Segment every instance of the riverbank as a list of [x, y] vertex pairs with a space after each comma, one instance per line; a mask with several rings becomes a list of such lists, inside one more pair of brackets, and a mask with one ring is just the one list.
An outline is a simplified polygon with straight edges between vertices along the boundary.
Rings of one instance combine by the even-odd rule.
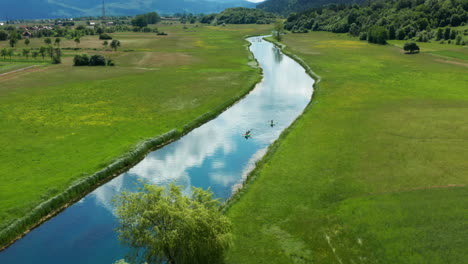
[[[122, 33], [119, 37], [124, 44], [134, 45], [133, 56], [140, 56], [143, 48], [145, 59], [149, 56], [160, 58], [158, 64], [177, 63], [160, 68], [136, 69], [127, 53], [113, 54], [117, 61], [127, 64], [104, 73], [100, 69], [72, 68], [68, 65], [54, 66], [40, 73], [28, 73], [27, 80], [23, 75], [14, 76], [17, 83], [7, 80], [0, 80], [5, 84], [1, 100], [5, 102], [0, 110], [6, 113], [1, 121], [7, 125], [3, 137], [5, 148], [0, 177], [4, 183], [0, 189], [0, 228], [0, 245], [5, 246], [41, 222], [45, 221], [94, 189], [124, 171], [143, 158], [146, 153], [175, 139], [213, 118], [248, 93], [261, 78], [261, 70], [254, 66], [253, 57], [245, 47], [243, 36], [263, 33], [267, 27], [235, 26], [235, 32], [231, 28], [201, 27], [183, 30], [169, 26], [165, 29], [171, 36], [162, 39], [146, 34]], [[176, 129], [164, 137], [145, 141], [133, 147], [135, 143], [149, 136], [167, 131], [172, 128]], [[32, 83], [35, 77], [42, 77], [46, 73], [53, 87], [44, 87], [42, 82]], [[95, 71], [91, 77], [99, 80], [77, 80], [88, 75], [90, 70]], [[25, 148], [21, 157], [8, 149]], [[70, 80], [63, 80], [60, 76], [64, 71], [68, 72]], [[183, 42], [184, 46], [174, 50], [173, 43]], [[114, 161], [114, 157], [124, 152], [129, 153]], [[34, 133], [27, 139], [22, 133], [31, 133], [31, 128]], [[9, 226], [5, 227], [15, 218], [22, 218]], [[27, 82], [34, 87], [21, 88]], [[91, 172], [101, 170], [90, 176], [83, 172]], [[90, 109], [75, 107], [86, 104]], [[181, 56], [191, 61], [179, 61]], [[27, 158], [37, 162], [23, 162]], [[8, 174], [7, 171], [16, 171], [15, 175]], [[56, 112], [45, 110], [48, 108], [60, 111]], [[11, 170], [10, 166], [15, 166], [17, 170]], [[45, 201], [36, 207], [38, 201]], [[8, 142], [12, 137], [17, 141]], [[219, 53], [225, 54], [221, 60]], [[148, 52], [149, 47], [155, 50]], [[164, 55], [158, 52], [165, 50]], [[39, 153], [33, 150], [42, 149]], [[71, 110], [79, 110], [78, 114]], [[48, 133], [41, 133], [45, 129]]]
[[295, 53], [323, 78], [311, 104], [290, 130], [272, 149], [262, 162], [253, 181], [243, 191], [242, 197], [229, 208], [227, 214], [234, 221], [235, 245], [228, 257], [228, 263], [358, 263], [364, 261], [371, 263], [460, 263], [465, 257], [466, 236], [462, 234], [468, 180], [466, 176], [467, 138], [468, 95], [463, 87], [467, 80], [465, 68], [438, 62], [431, 54], [405, 55], [397, 47], [372, 45], [338, 34], [316, 32], [308, 34], [285, 35], [286, 52]]

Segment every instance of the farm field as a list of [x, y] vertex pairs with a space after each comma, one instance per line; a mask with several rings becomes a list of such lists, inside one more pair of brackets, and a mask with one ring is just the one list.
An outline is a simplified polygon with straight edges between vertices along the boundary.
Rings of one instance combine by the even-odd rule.
[[[247, 35], [266, 34], [269, 30], [269, 26], [240, 26], [210, 27], [190, 25], [186, 28], [178, 24], [157, 26], [169, 36], [158, 36], [153, 33], [115, 33], [110, 35], [121, 41], [122, 45], [117, 52], [104, 48], [97, 36], [84, 36], [78, 46], [81, 50], [71, 50], [77, 46], [72, 40], [62, 40], [61, 46], [64, 50], [63, 63], [59, 65], [45, 65], [0, 77], [0, 144], [2, 148], [0, 155], [0, 230], [45, 200], [57, 194], [74, 182], [103, 168], [121, 155], [132, 149], [142, 140], [155, 137], [175, 128], [180, 128], [201, 115], [244, 93], [255, 83], [259, 76], [259, 70], [248, 65], [251, 59], [243, 37]], [[103, 55], [114, 60], [117, 67], [72, 67], [73, 55], [82, 53]], [[0, 74], [35, 64], [24, 62], [10, 62], [6, 59], [0, 61]], [[30, 48], [43, 46], [43, 39], [31, 39]], [[6, 47], [9, 43], [2, 41], [0, 48]], [[17, 48], [24, 48], [24, 43], [20, 42]]]
[[[432, 44], [429, 53], [422, 44], [420, 54], [406, 55], [395, 45], [380, 46], [357, 40], [346, 35], [321, 32], [304, 34], [290, 34], [285, 36], [283, 43], [287, 45], [286, 51], [294, 53], [304, 60], [322, 79], [316, 90], [312, 104], [285, 135], [275, 144], [238, 201], [230, 207], [227, 214], [233, 220], [235, 243], [228, 255], [227, 263], [464, 263], [468, 257], [466, 246], [468, 242], [467, 224], [468, 200], [468, 70], [463, 56], [451, 59], [447, 54], [466, 54], [466, 49], [453, 45]], [[443, 61], [432, 53], [445, 54]]]

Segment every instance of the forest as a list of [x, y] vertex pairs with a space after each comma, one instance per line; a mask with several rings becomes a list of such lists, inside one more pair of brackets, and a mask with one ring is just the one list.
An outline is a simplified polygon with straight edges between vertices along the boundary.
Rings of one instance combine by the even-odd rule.
[[336, 33], [349, 33], [354, 36], [359, 36], [363, 39], [365, 39], [370, 29], [375, 26], [384, 27], [388, 33], [388, 39], [397, 39], [401, 40], [412, 39], [422, 42], [426, 42], [432, 39], [441, 40], [457, 40], [460, 45], [464, 41], [462, 35], [468, 33], [442, 28], [463, 26], [467, 24], [468, 17], [467, 13], [468, 9], [468, 0], [462, 0], [445, 1], [435, 0], [400, 0], [396, 1], [390, 0], [382, 0], [380, 1], [367, 1], [361, 5], [353, 4], [346, 5], [342, 4], [332, 4], [319, 8], [315, 8], [299, 13], [294, 13], [290, 14], [285, 25], [286, 29], [297, 33], [301, 33], [309, 31], [330, 31]]

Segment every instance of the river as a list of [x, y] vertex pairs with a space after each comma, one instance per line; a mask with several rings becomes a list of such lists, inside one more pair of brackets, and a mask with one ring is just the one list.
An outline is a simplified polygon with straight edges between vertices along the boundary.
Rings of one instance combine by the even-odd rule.
[[[246, 176], [255, 166], [255, 162], [262, 158], [268, 148], [279, 136], [303, 111], [311, 99], [314, 81], [297, 62], [285, 55], [272, 44], [259, 37], [248, 38], [252, 44], [250, 48], [263, 70], [264, 78], [248, 95], [216, 118], [196, 129], [177, 141], [151, 153], [133, 168], [100, 187], [50, 220], [41, 225], [0, 253], [0, 264], [64, 264], [79, 264], [90, 263], [111, 264], [125, 256], [128, 249], [119, 244], [115, 229], [117, 222], [111, 200], [116, 195], [125, 190], [136, 191], [142, 180], [152, 184], [165, 185], [173, 182], [182, 186], [186, 193], [193, 187], [211, 188], [217, 198], [226, 199], [230, 197], [235, 189], [239, 187]], [[246, 139], [243, 134], [251, 129], [251, 137]], [[274, 126], [270, 126], [273, 119]]]

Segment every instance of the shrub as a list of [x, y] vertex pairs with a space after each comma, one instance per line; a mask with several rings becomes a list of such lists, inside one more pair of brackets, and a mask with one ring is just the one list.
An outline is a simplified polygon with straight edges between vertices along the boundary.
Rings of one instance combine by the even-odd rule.
[[0, 30], [0, 41], [4, 41], [8, 39], [8, 33], [6, 31]]
[[404, 48], [405, 51], [409, 51], [409, 53], [419, 52], [420, 50], [419, 46], [415, 43], [413, 42], [409, 42], [411, 43], [405, 43]]
[[148, 27], [144, 27], [143, 29], [142, 27], [142, 32], [148, 33], [153, 31]]
[[112, 40], [112, 37], [109, 35], [105, 33], [101, 33], [103, 34], [100, 34], [99, 39], [102, 40]]
[[74, 66], [88, 66], [90, 62], [88, 55], [84, 54], [82, 55], [75, 55], [74, 60]]
[[367, 40], [367, 34], [363, 32], [361, 34], [360, 32], [359, 39], [362, 40]]
[[375, 27], [371, 27], [368, 32], [368, 37], [367, 39], [369, 43], [374, 43], [384, 45], [388, 39], [388, 30], [381, 26], [373, 26]]
[[89, 66], [106, 66], [106, 59], [101, 55], [92, 55], [89, 61]]

